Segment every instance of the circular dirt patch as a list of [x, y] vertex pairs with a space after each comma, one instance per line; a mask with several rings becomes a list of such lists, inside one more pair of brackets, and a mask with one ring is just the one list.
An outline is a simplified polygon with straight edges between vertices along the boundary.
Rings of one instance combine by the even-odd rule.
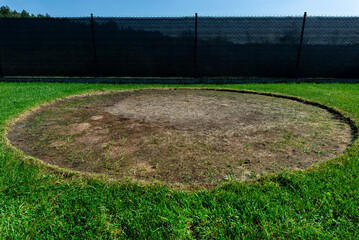
[[188, 183], [213, 184], [232, 179], [246, 179], [257, 175], [278, 172], [284, 169], [303, 169], [328, 159], [346, 150], [351, 141], [351, 128], [326, 110], [310, 105], [291, 100], [260, 95], [220, 91], [198, 90], [157, 90], [128, 91], [64, 99], [42, 107], [37, 111], [14, 125], [8, 135], [11, 142], [26, 153], [39, 158], [44, 161], [65, 168], [88, 172], [103, 173], [118, 177], [126, 176], [147, 180], [156, 179], [171, 183]]

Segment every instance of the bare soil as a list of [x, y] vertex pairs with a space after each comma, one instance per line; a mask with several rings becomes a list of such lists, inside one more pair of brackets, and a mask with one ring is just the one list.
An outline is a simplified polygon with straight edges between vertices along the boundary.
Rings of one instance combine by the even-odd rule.
[[170, 183], [214, 185], [224, 181], [249, 179], [255, 176], [282, 171], [284, 169], [304, 169], [329, 159], [335, 155], [344, 152], [351, 141], [351, 128], [326, 110], [310, 105], [291, 100], [253, 94], [199, 90], [149, 90], [119, 92], [60, 100], [43, 107], [23, 120], [16, 122], [7, 135], [12, 144], [29, 154], [51, 164], [84, 172], [103, 173], [116, 177], [131, 177], [143, 180], [151, 180], [155, 179]]

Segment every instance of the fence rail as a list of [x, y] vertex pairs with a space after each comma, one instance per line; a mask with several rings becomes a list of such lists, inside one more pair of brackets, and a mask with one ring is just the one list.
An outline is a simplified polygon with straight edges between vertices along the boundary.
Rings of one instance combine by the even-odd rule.
[[0, 76], [54, 76], [77, 77], [191, 77], [199, 78], [214, 77], [252, 77], [317, 78], [359, 78], [359, 17], [315, 17], [311, 16], [297, 17], [202, 17], [197, 15], [190, 17], [140, 18], [129, 17], [121, 18], [86, 17], [82, 18], [44, 18], [40, 19], [18, 18], [0, 18]]

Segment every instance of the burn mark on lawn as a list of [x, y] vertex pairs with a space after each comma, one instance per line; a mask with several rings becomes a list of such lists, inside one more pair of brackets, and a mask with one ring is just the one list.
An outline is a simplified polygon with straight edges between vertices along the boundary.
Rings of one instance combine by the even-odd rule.
[[304, 169], [329, 159], [336, 154], [344, 152], [351, 142], [351, 130], [350, 126], [327, 110], [292, 100], [261, 95], [232, 92], [200, 90], [157, 90], [119, 92], [60, 100], [45, 106], [14, 125], [8, 134], [10, 141], [24, 152], [51, 164], [80, 171], [109, 174], [114, 177], [128, 176], [144, 180], [151, 180], [155, 179], [171, 183], [215, 185], [223, 181], [247, 179], [257, 175], [278, 172], [284, 169]]

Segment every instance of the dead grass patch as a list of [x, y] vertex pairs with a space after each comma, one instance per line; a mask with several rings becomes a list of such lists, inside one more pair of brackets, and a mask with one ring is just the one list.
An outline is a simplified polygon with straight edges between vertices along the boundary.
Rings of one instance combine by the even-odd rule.
[[26, 153], [39, 158], [43, 161], [63, 167], [86, 172], [103, 173], [116, 177], [131, 177], [143, 180], [157, 180], [173, 183], [189, 184], [191, 183], [213, 185], [223, 181], [248, 179], [259, 175], [278, 172], [284, 169], [304, 169], [331, 158], [336, 154], [344, 152], [351, 141], [351, 127], [326, 110], [321, 108], [291, 100], [260, 95], [202, 90], [157, 90], [118, 92], [60, 100], [42, 107], [14, 125], [9, 131], [8, 136], [12, 143]]

